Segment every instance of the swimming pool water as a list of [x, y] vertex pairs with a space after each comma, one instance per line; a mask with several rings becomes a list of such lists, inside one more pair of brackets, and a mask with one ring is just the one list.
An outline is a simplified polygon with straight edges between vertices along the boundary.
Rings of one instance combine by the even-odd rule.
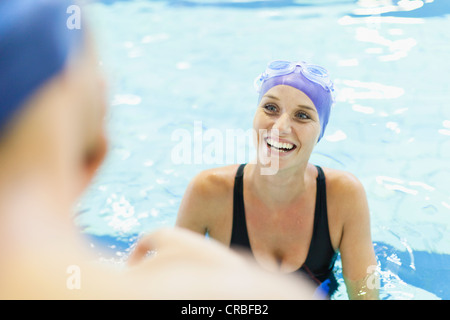
[[[450, 299], [450, 94], [448, 87], [450, 40], [450, 4], [447, 0], [421, 1], [390, 0], [256, 1], [104, 1], [92, 2], [85, 9], [97, 38], [100, 58], [110, 86], [108, 125], [111, 151], [94, 182], [76, 207], [78, 224], [85, 234], [91, 236], [94, 248], [107, 248], [111, 254], [108, 258], [121, 261], [139, 234], [174, 224], [180, 200], [190, 179], [205, 168], [252, 160], [254, 153], [250, 142], [243, 144], [225, 136], [227, 132], [241, 135], [251, 127], [257, 97], [253, 87], [253, 79], [273, 59], [300, 59], [325, 66], [335, 80], [337, 98], [325, 136], [315, 149], [311, 161], [317, 164], [350, 171], [365, 185], [371, 211], [372, 234], [381, 274], [381, 298], [386, 299]], [[174, 150], [181, 145], [179, 132], [189, 133], [191, 154], [185, 154], [181, 160], [174, 155]], [[341, 286], [333, 299], [347, 299], [338, 260], [336, 270]]]

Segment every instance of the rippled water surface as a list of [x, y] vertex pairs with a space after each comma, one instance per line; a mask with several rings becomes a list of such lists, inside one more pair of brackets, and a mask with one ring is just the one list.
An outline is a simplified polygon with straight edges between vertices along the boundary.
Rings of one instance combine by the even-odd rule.
[[[450, 294], [450, 95], [448, 87], [450, 40], [450, 2], [446, 0], [422, 1], [367, 0], [348, 1], [116, 1], [96, 1], [86, 8], [97, 38], [102, 64], [110, 84], [110, 112], [107, 120], [111, 143], [109, 155], [92, 186], [77, 206], [77, 222], [87, 235], [93, 236], [93, 248], [106, 247], [114, 259], [121, 260], [139, 233], [174, 224], [179, 204], [187, 184], [194, 175], [205, 168], [252, 160], [254, 152], [250, 141], [233, 139], [233, 134], [244, 135], [251, 127], [257, 98], [252, 81], [269, 61], [275, 59], [303, 60], [325, 66], [336, 81], [337, 98], [325, 136], [317, 146], [311, 160], [317, 164], [350, 171], [360, 178], [366, 189], [371, 210], [373, 239], [381, 274], [381, 295], [383, 299], [449, 299]], [[334, 299], [346, 299], [345, 286], [341, 285]], [[339, 260], [335, 272], [343, 284]], [[190, 154], [178, 149], [187, 143]], [[191, 140], [182, 140], [183, 134], [189, 136]]]

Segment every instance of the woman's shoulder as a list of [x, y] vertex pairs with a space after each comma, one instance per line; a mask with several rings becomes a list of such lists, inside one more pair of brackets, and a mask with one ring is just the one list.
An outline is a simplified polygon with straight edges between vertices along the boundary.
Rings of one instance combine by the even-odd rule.
[[352, 173], [347, 171], [328, 168], [323, 168], [326, 179], [326, 187], [328, 218], [332, 227], [330, 231], [335, 248], [339, 247], [343, 236], [344, 225], [360, 226], [370, 219], [370, 213], [367, 198], [364, 187], [360, 180]]
[[[211, 234], [212, 230], [216, 227], [218, 222], [224, 221], [227, 212], [229, 212], [232, 205], [234, 178], [238, 165], [208, 169], [198, 172], [192, 179], [186, 189], [181, 202], [177, 218], [177, 225], [202, 233], [208, 232]], [[217, 233], [214, 233], [217, 238]]]
[[323, 168], [326, 178], [326, 182], [327, 202], [329, 214], [342, 223], [342, 225], [347, 221], [356, 219], [358, 220], [367, 218], [369, 213], [367, 196], [363, 185], [359, 179], [354, 174], [347, 171], [339, 170], [328, 168]]
[[328, 168], [322, 167], [324, 172], [326, 181], [327, 195], [339, 197], [341, 201], [347, 198], [352, 198], [355, 196], [361, 196], [365, 191], [363, 185], [356, 175], [350, 172], [336, 169], [332, 168]]
[[197, 195], [210, 198], [211, 197], [217, 198], [215, 197], [225, 196], [232, 192], [234, 185], [234, 179], [239, 165], [228, 165], [228, 166], [206, 169], [200, 172], [195, 175], [190, 183], [189, 188], [193, 190]]
[[361, 182], [360, 181], [356, 175], [348, 171], [331, 168], [325, 167], [321, 167], [323, 170], [326, 178], [327, 184], [339, 185], [341, 187], [356, 187], [361, 186]]

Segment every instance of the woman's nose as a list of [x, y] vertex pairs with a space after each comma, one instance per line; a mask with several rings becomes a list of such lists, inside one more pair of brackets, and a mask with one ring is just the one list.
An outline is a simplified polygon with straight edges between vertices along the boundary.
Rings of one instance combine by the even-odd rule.
[[278, 130], [280, 135], [283, 134], [287, 134], [291, 133], [291, 120], [288, 114], [286, 113], [282, 113], [275, 122], [273, 126], [273, 129], [277, 129]]

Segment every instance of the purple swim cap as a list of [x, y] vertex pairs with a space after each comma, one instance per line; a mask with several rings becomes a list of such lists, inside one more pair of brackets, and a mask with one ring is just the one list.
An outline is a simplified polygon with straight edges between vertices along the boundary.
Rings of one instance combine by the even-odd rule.
[[273, 61], [268, 66], [265, 72], [258, 77], [255, 81], [255, 85], [259, 93], [258, 103], [267, 91], [278, 85], [288, 85], [301, 91], [307, 95], [314, 104], [318, 113], [321, 129], [319, 140], [323, 137], [325, 129], [328, 123], [331, 107], [334, 101], [334, 90], [332, 81], [328, 78], [328, 72], [320, 66], [307, 64], [303, 62]]
[[0, 137], [12, 118], [21, 110], [26, 100], [41, 86], [52, 77], [59, 73], [65, 66], [69, 56], [75, 50], [79, 50], [83, 41], [83, 30], [69, 28], [67, 24], [70, 17], [70, 11], [75, 0], [0, 0]]

